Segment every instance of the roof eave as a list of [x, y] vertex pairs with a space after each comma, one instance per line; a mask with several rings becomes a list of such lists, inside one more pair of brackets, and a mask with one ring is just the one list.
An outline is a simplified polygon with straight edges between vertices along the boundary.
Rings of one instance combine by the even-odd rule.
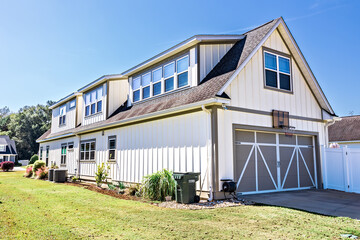
[[141, 63], [129, 69], [122, 73], [122, 75], [127, 76], [133, 75], [134, 74], [148, 67], [176, 54], [197, 44], [202, 42], [225, 41], [236, 41], [240, 40], [244, 38], [244, 35], [196, 35], [170, 48]]

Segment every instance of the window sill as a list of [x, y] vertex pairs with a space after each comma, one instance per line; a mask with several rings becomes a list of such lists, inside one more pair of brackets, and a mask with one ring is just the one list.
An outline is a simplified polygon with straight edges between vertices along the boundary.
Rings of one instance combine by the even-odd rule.
[[187, 89], [190, 88], [190, 85], [186, 85], [186, 86], [181, 87], [174, 90], [169, 91], [158, 95], [154, 96], [138, 101], [131, 103], [134, 105], [142, 103], [165, 96], [169, 95], [170, 94], [182, 91]]
[[99, 112], [86, 116], [85, 115], [85, 119], [93, 117], [99, 115], [103, 114], [102, 110], [101, 112]]
[[60, 167], [66, 167], [66, 164], [60, 164]]
[[112, 160], [109, 160], [106, 162], [114, 164], [117, 163], [116, 159]]
[[271, 90], [280, 92], [289, 94], [293, 94], [293, 91], [291, 90], [286, 90], [273, 87], [267, 86], [263, 87], [268, 90]]
[[59, 127], [63, 127], [66, 126], [66, 122], [65, 124], [58, 125]]
[[81, 163], [96, 163], [96, 161], [94, 160], [80, 160]]

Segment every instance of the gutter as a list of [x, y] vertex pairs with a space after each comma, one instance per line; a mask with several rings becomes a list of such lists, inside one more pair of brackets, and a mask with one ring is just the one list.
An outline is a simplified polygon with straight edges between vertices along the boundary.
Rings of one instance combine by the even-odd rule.
[[69, 133], [48, 138], [42, 140], [38, 140], [35, 142], [40, 143], [58, 139], [87, 133], [87, 132], [91, 132], [99, 130], [103, 130], [107, 128], [117, 127], [126, 124], [136, 122], [141, 120], [150, 119], [155, 117], [167, 115], [171, 113], [180, 112], [185, 110], [189, 110], [201, 107], [203, 105], [209, 105], [218, 104], [220, 105], [231, 102], [227, 99], [219, 98], [213, 98], [206, 100], [181, 106], [160, 111], [139, 116], [131, 118], [110, 123], [96, 127], [91, 128], [84, 130], [76, 131]]
[[328, 127], [334, 124], [339, 121], [343, 120], [342, 119], [338, 117], [334, 117], [334, 118], [327, 120], [326, 119], [326, 123], [324, 127], [325, 127], [325, 146], [328, 147], [329, 145]]

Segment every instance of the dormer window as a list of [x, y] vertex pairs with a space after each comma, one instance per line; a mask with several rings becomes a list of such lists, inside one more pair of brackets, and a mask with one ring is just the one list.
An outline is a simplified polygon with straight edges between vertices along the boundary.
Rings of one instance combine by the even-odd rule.
[[103, 90], [103, 86], [100, 87], [95, 89], [90, 92], [85, 94], [85, 116], [88, 116], [96, 114], [102, 112], [102, 104]]
[[6, 145], [0, 145], [0, 152], [5, 152], [6, 148]]
[[264, 51], [265, 73], [265, 84], [267, 87], [274, 88], [287, 91], [291, 91], [292, 90], [291, 81], [291, 77], [290, 58], [284, 55], [266, 51]]
[[139, 76], [134, 77], [132, 80], [132, 98], [133, 102], [137, 102], [142, 100], [178, 89], [189, 85], [188, 75], [189, 63], [189, 57], [190, 56], [186, 55], [174, 60], [166, 63], [161, 66], [144, 73]]
[[65, 105], [61, 107], [60, 106], [59, 121], [59, 126], [61, 126], [66, 124], [66, 105]]

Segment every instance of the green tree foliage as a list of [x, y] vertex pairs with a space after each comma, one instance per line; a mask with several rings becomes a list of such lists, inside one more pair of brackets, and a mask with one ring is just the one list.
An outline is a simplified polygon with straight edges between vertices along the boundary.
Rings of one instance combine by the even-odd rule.
[[35, 154], [30, 158], [29, 163], [30, 164], [34, 164], [36, 160], [37, 161], [39, 159], [38, 155], [36, 154]]
[[16, 113], [10, 113], [9, 107], [0, 108], [0, 134], [8, 135], [11, 139], [15, 140], [19, 159], [29, 159], [33, 154], [38, 152], [38, 145], [35, 140], [38, 138], [50, 128], [51, 124], [51, 111], [49, 108], [54, 102], [49, 100], [46, 105], [26, 106], [22, 108]]

